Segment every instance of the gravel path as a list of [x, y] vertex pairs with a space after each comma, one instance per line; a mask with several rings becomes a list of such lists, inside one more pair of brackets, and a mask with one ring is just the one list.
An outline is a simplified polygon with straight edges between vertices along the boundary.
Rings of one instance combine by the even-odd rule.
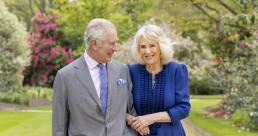
[[186, 136], [213, 136], [209, 134], [200, 128], [199, 128], [196, 126], [187, 118], [188, 119], [185, 119], [182, 121], [184, 128], [186, 132]]

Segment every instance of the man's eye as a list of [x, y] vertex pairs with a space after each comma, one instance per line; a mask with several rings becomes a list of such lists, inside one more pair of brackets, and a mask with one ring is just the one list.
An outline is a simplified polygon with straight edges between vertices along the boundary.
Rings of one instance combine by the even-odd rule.
[[109, 44], [112, 46], [116, 45], [116, 42], [113, 42]]

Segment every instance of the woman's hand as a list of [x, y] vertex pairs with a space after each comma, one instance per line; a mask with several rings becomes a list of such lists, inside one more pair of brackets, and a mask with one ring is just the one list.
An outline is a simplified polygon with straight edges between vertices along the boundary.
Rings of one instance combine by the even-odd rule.
[[[155, 123], [167, 123], [172, 121], [172, 120], [167, 112], [159, 112], [157, 113], [149, 114], [141, 116], [135, 117], [131, 115], [127, 114], [127, 118], [126, 116], [127, 122], [131, 127], [142, 135], [146, 135], [149, 134], [149, 127], [148, 126]], [[148, 129], [146, 129], [147, 127]], [[148, 133], [146, 133], [147, 131]]]
[[141, 130], [145, 128], [154, 123], [156, 122], [150, 117], [152, 116], [146, 115], [143, 116], [133, 117], [131, 123], [131, 127], [137, 131], [139, 132]]
[[[138, 117], [135, 117], [129, 114], [126, 114], [126, 120], [128, 125], [129, 125], [134, 129], [132, 126], [133, 121], [137, 120]], [[140, 133], [140, 135], [144, 136], [150, 133], [149, 127], [147, 126], [141, 129], [136, 130], [135, 128], [135, 130], [139, 133]]]
[[141, 134], [139, 135], [145, 136], [149, 134], [150, 134], [150, 132], [149, 127], [146, 127], [137, 132]]

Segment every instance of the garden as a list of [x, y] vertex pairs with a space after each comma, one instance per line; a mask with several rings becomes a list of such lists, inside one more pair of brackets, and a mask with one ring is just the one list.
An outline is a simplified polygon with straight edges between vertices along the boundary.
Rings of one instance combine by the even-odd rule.
[[119, 39], [118, 51], [113, 58], [127, 64], [136, 63], [130, 53], [130, 48], [133, 36], [139, 27], [145, 24], [155, 24], [161, 27], [171, 39], [174, 52], [173, 60], [187, 64], [189, 71], [189, 88], [192, 106], [189, 117], [183, 122], [187, 135], [192, 136], [253, 136], [258, 135], [258, 81], [257, 77], [258, 69], [257, 53], [258, 49], [258, 0], [176, 0], [170, 1], [160, 0], [36, 0], [2, 0], [0, 4], [0, 118], [0, 136], [40, 136], [51, 135], [51, 130], [53, 83], [57, 71], [82, 55], [86, 47], [82, 37], [88, 21], [96, 17], [109, 19], [117, 28]]

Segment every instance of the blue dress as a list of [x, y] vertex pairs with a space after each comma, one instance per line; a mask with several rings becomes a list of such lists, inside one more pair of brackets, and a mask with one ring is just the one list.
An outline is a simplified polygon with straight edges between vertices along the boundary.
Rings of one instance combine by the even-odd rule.
[[133, 95], [134, 105], [137, 115], [142, 115], [166, 111], [169, 115], [172, 121], [171, 123], [156, 123], [149, 126], [150, 130], [150, 136], [185, 136], [185, 132], [180, 121], [181, 119], [186, 118], [189, 114], [190, 108], [190, 104], [189, 100], [190, 100], [188, 92], [188, 74], [187, 67], [183, 64], [179, 64], [175, 62], [171, 62], [165, 65], [164, 64], [162, 71], [156, 74], [155, 81], [155, 85], [152, 84], [152, 75], [146, 70], [145, 65], [139, 64], [133, 64], [128, 66], [129, 68], [132, 81], [133, 85], [133, 89], [132, 91]]

